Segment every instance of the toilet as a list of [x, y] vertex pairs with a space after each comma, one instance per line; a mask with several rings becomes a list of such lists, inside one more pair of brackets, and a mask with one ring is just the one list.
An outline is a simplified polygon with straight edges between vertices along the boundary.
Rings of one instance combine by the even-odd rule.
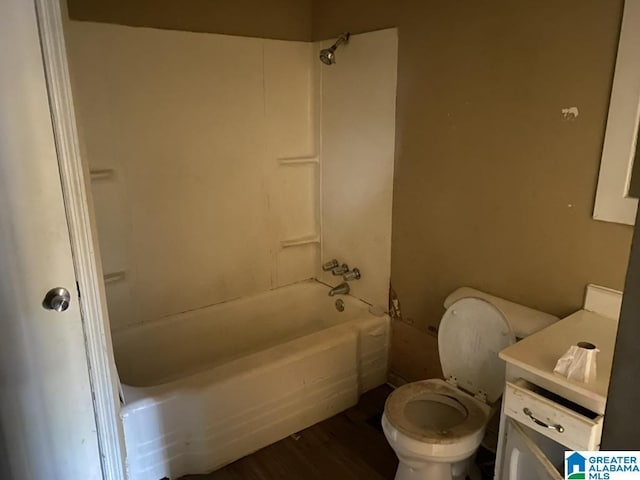
[[432, 379], [406, 384], [396, 389], [387, 399], [382, 419], [382, 425], [385, 436], [398, 457], [400, 463], [394, 480], [463, 480], [468, 475], [469, 467], [484, 436], [487, 423], [498, 406], [505, 384], [505, 366], [498, 353], [515, 342], [557, 321], [557, 317], [463, 286], [449, 295], [445, 301], [446, 311], [439, 326], [438, 341], [440, 359], [445, 379]]

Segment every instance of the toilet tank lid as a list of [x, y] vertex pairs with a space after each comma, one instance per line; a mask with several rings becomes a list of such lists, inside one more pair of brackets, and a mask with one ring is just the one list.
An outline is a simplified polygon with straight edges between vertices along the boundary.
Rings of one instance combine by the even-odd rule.
[[479, 298], [489, 302], [499, 309], [508, 322], [516, 338], [524, 338], [546, 327], [559, 320], [556, 316], [527, 307], [492, 295], [469, 287], [460, 287], [449, 295], [445, 300], [444, 305], [447, 309], [455, 302], [463, 298]]

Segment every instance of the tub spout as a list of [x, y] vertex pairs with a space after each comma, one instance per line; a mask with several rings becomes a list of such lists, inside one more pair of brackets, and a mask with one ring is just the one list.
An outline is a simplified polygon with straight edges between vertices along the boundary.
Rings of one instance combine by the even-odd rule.
[[338, 294], [342, 294], [344, 295], [349, 294], [350, 290], [350, 285], [346, 282], [344, 282], [339, 285], [331, 289], [330, 290], [328, 294], [329, 296], [333, 296]]

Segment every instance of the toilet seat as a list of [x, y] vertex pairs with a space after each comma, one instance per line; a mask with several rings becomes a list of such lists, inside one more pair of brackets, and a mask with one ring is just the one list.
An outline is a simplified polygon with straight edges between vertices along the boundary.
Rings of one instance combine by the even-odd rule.
[[[402, 434], [416, 441], [438, 445], [459, 443], [466, 437], [475, 436], [486, 426], [488, 418], [488, 407], [483, 408], [479, 401], [441, 380], [437, 379], [432, 379], [423, 381], [410, 383], [398, 388], [389, 396], [385, 405], [385, 415], [389, 423]], [[453, 411], [452, 420], [453, 424], [443, 425], [420, 425], [407, 409], [410, 403], [421, 401], [445, 404], [449, 409], [457, 410], [461, 413], [459, 421], [455, 422], [456, 415]], [[424, 405], [423, 409], [429, 409], [428, 405]]]

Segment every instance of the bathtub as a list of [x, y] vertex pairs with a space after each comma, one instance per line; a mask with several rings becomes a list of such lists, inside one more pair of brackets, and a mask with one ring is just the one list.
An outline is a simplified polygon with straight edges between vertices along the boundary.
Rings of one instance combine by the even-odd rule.
[[352, 296], [341, 296], [345, 309], [340, 313], [335, 306], [336, 297], [328, 297], [328, 286], [310, 280], [251, 297], [228, 302], [113, 332], [114, 351], [125, 402], [122, 410], [129, 480], [159, 480], [167, 477], [173, 479], [185, 474], [207, 473], [348, 408], [357, 403], [360, 394], [386, 381], [389, 337], [389, 316], [370, 314], [368, 305]]

